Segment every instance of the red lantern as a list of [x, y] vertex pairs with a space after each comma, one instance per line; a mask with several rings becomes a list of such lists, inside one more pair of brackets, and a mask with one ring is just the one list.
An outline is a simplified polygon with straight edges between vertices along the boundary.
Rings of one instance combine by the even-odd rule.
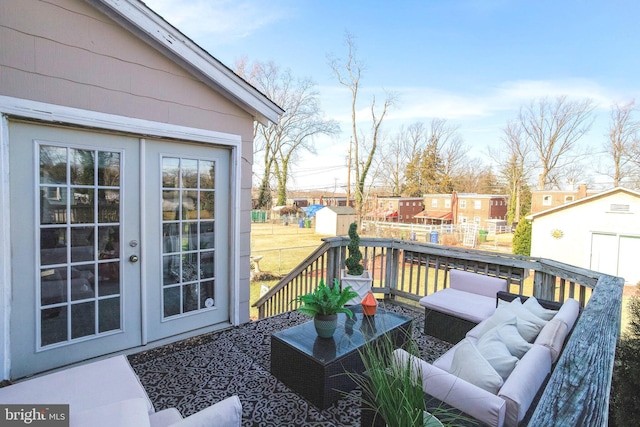
[[377, 308], [377, 301], [371, 291], [369, 291], [362, 301], [363, 314], [367, 316], [374, 316]]

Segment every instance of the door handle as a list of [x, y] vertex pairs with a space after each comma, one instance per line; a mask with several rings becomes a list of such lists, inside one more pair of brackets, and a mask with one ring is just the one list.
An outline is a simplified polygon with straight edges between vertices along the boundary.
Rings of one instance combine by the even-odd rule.
[[133, 263], [135, 263], [139, 261], [139, 257], [136, 255], [132, 255], [129, 257], [129, 261]]

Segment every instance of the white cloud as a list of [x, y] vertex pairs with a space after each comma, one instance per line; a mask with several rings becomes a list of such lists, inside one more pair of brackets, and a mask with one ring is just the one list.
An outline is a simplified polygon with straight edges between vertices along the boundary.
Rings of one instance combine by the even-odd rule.
[[286, 18], [288, 11], [284, 5], [276, 5], [272, 2], [251, 2], [247, 0], [144, 0], [145, 4], [189, 37], [195, 40], [200, 40], [206, 38], [208, 47], [221, 45], [235, 39], [248, 37], [252, 32]]

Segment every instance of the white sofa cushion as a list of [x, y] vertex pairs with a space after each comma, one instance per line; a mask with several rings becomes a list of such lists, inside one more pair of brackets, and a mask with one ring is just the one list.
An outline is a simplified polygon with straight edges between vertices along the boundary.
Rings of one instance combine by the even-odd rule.
[[477, 348], [480, 353], [489, 363], [502, 378], [503, 380], [507, 379], [515, 367], [519, 359], [511, 354], [508, 348], [502, 340], [498, 329], [494, 328], [482, 336], [477, 342]]
[[128, 399], [141, 398], [145, 400], [148, 413], [154, 412], [154, 408], [137, 376], [129, 364], [125, 356], [121, 355], [93, 362], [34, 378], [0, 389], [0, 402], [7, 404], [41, 403], [46, 404], [69, 404], [71, 417], [78, 412]]
[[151, 427], [166, 427], [179, 421], [183, 419], [183, 418], [179, 411], [175, 408], [168, 408], [149, 415], [149, 419]]
[[515, 318], [513, 321], [505, 323], [494, 328], [498, 333], [502, 341], [506, 346], [511, 354], [519, 359], [523, 357], [526, 352], [530, 350], [533, 344], [526, 341], [519, 332], [517, 328], [517, 321]]
[[524, 355], [498, 393], [498, 396], [504, 399], [507, 405], [505, 421], [505, 426], [512, 427], [516, 427], [526, 414], [536, 394], [550, 372], [551, 366], [549, 351], [545, 346], [534, 345], [531, 350]]
[[521, 305], [535, 315], [544, 320], [549, 321], [557, 314], [558, 310], [546, 309], [540, 305], [538, 301], [535, 297], [531, 296]]
[[449, 287], [453, 289], [485, 296], [493, 299], [495, 304], [495, 298], [498, 291], [507, 291], [507, 283], [506, 279], [502, 279], [485, 275], [453, 269], [449, 271]]
[[78, 412], [69, 417], [70, 427], [111, 427], [115, 426], [122, 427], [149, 427], [150, 425], [148, 412], [145, 399], [139, 398], [133, 398], [120, 401]]
[[473, 342], [465, 338], [457, 347], [455, 351], [449, 372], [459, 378], [464, 380], [493, 394], [497, 393], [504, 381], [500, 375], [483, 356]]
[[232, 396], [228, 398], [204, 409], [171, 425], [170, 427], [209, 427], [213, 426], [220, 427], [240, 427], [242, 422], [242, 407], [238, 396]]
[[456, 289], [447, 288], [426, 296], [420, 299], [420, 304], [424, 307], [467, 320], [476, 323], [480, 322], [491, 316], [495, 309], [495, 297], [492, 298]]
[[487, 425], [498, 427], [503, 425], [507, 403], [501, 398], [469, 383], [414, 356], [401, 349], [394, 351], [394, 359], [404, 364], [410, 359], [414, 362], [422, 377], [422, 385], [424, 392], [454, 407]]

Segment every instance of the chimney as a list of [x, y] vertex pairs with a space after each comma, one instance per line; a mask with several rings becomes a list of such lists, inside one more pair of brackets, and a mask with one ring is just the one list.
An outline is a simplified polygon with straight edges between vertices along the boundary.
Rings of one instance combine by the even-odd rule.
[[585, 184], [581, 184], [578, 186], [578, 190], [576, 199], [581, 199], [586, 197], [587, 195], [587, 185]]

